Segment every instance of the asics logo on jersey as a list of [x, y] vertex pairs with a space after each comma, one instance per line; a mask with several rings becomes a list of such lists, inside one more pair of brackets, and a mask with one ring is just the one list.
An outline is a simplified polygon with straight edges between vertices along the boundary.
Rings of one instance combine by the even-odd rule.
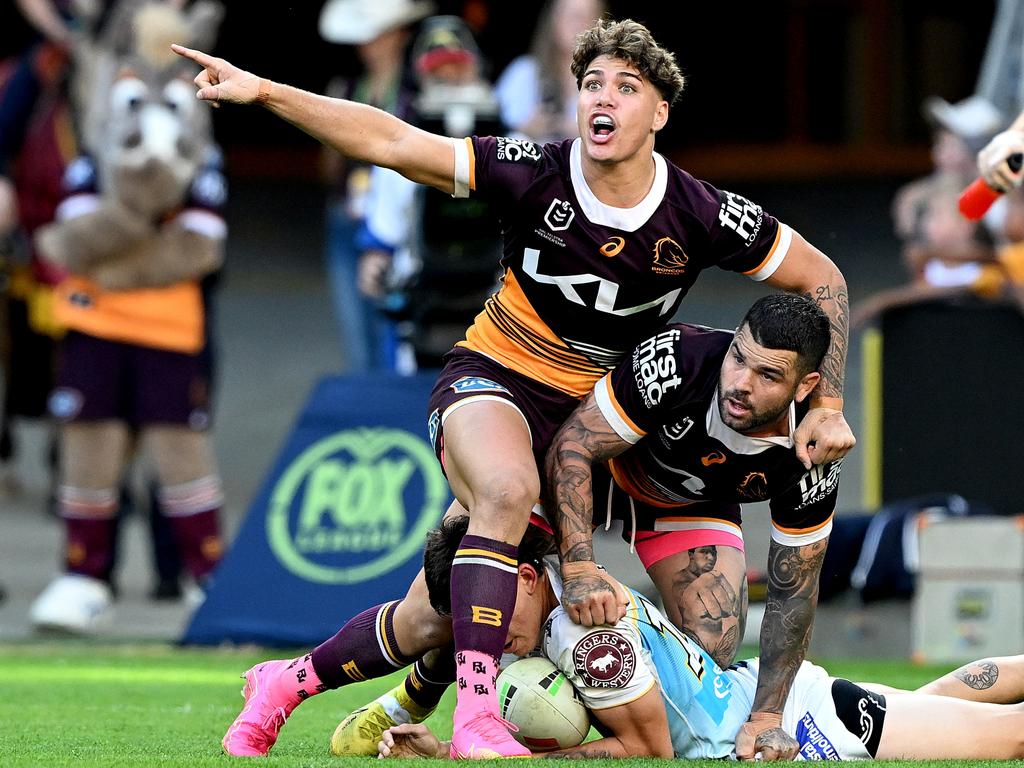
[[721, 464], [726, 462], [727, 458], [721, 451], [714, 451], [700, 459], [703, 466], [708, 467], [717, 464]]
[[598, 283], [598, 289], [593, 308], [598, 311], [618, 316], [628, 316], [637, 314], [651, 308], [660, 306], [659, 315], [669, 314], [681, 292], [682, 288], [677, 288], [661, 297], [633, 307], [615, 308], [619, 285], [613, 281], [588, 273], [572, 275], [547, 275], [539, 272], [539, 249], [525, 248], [523, 258], [523, 271], [535, 281], [542, 284], [556, 285], [566, 298], [576, 304], [588, 306], [574, 286]]
[[571, 224], [574, 218], [575, 214], [571, 204], [565, 201], [555, 198], [550, 205], [544, 217], [544, 221], [551, 230], [556, 232], [566, 230]]
[[620, 237], [612, 237], [608, 242], [601, 246], [599, 252], [603, 255], [610, 258], [619, 254], [622, 250], [625, 244], [624, 238]]
[[659, 274], [675, 275], [684, 272], [689, 258], [680, 245], [670, 237], [663, 237], [656, 242], [654, 248], [654, 261], [652, 265], [652, 271]]

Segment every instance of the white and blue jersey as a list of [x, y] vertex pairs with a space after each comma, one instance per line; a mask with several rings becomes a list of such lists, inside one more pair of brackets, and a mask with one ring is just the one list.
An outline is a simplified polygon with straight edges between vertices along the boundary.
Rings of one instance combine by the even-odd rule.
[[[757, 659], [742, 661], [723, 671], [701, 647], [682, 633], [646, 598], [627, 588], [630, 604], [626, 616], [613, 627], [584, 627], [573, 623], [560, 606], [549, 616], [543, 636], [542, 651], [572, 682], [587, 707], [596, 711], [630, 703], [658, 685], [666, 709], [673, 748], [678, 758], [733, 758], [736, 734], [749, 717], [757, 682]], [[833, 679], [821, 668], [805, 661], [796, 676], [783, 715], [783, 728], [801, 744], [798, 759], [811, 760], [870, 759], [870, 755], [858, 734], [851, 733], [839, 718], [833, 696]]]

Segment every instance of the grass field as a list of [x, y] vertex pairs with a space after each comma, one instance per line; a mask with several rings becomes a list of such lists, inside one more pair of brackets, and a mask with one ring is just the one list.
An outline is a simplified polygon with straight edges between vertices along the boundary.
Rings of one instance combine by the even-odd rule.
[[[295, 655], [255, 648], [224, 650], [181, 649], [165, 645], [96, 645], [54, 641], [46, 644], [0, 646], [0, 767], [13, 768], [43, 766], [85, 768], [96, 766], [224, 767], [230, 761], [220, 750], [219, 740], [241, 706], [239, 674], [260, 659]], [[344, 715], [398, 682], [400, 675], [382, 681], [372, 681], [321, 695], [303, 704], [290, 719], [268, 761], [258, 763], [276, 766], [366, 766], [368, 758], [333, 758], [327, 748], [331, 732]], [[830, 672], [850, 678], [883, 682], [900, 687], [914, 687], [942, 673], [948, 668], [916, 667], [904, 662], [825, 662]], [[430, 723], [443, 738], [450, 736], [451, 690]], [[629, 763], [637, 768], [655, 763], [678, 766], [679, 761], [636, 760]], [[720, 761], [692, 761], [691, 766], [720, 766]], [[952, 762], [927, 765], [978, 765]], [[422, 765], [424, 761], [395, 761]]]

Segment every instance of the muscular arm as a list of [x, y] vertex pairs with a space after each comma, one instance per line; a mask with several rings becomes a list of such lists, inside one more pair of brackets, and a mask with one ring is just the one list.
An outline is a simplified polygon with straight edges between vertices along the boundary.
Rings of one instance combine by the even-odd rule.
[[430, 185], [450, 194], [454, 191], [454, 151], [451, 139], [421, 130], [380, 109], [355, 102], [318, 95], [284, 84], [271, 81], [240, 69], [225, 60], [175, 44], [172, 50], [204, 67], [195, 80], [199, 98], [218, 106], [223, 103], [242, 104], [260, 103], [276, 115], [349, 158], [393, 169], [413, 181]]
[[788, 546], [771, 540], [768, 558], [768, 589], [760, 636], [760, 664], [751, 717], [737, 736], [737, 756], [746, 759], [770, 746], [779, 759], [792, 759], [789, 749], [795, 754], [796, 742], [781, 730], [781, 715], [794, 678], [803, 660], [810, 640], [818, 593], [818, 580], [827, 544], [827, 538], [804, 546]]
[[[594, 463], [613, 457], [630, 447], [610, 426], [598, 407], [595, 397], [591, 393], [556, 433], [546, 456], [546, 471], [553, 528], [558, 544], [564, 582], [562, 600], [571, 618], [586, 625], [605, 623], [604, 610], [589, 603], [587, 596], [599, 591], [613, 597], [615, 590], [598, 574], [594, 560], [592, 527], [593, 523], [592, 469]], [[591, 609], [600, 610], [600, 616], [591, 616]]]
[[449, 194], [454, 191], [454, 153], [451, 140], [419, 129], [380, 109], [355, 102], [318, 95], [285, 84], [269, 83], [269, 96], [264, 104], [270, 111], [346, 157], [395, 170], [413, 181], [433, 186]]
[[794, 231], [790, 249], [779, 268], [766, 282], [774, 287], [805, 295], [817, 302], [831, 321], [831, 344], [818, 370], [821, 375], [820, 381], [810, 396], [810, 410], [804, 417], [793, 436], [796, 455], [806, 468], [843, 457], [854, 447], [856, 440], [843, 414], [843, 387], [849, 336], [849, 298], [845, 279], [834, 263]]
[[[592, 712], [608, 736], [571, 748], [533, 755], [537, 757], [570, 759], [593, 758], [656, 757], [672, 757], [674, 753], [666, 714], [659, 688], [655, 685], [642, 696], [626, 704]], [[398, 725], [384, 731], [378, 748], [380, 757], [399, 758], [423, 757], [434, 758], [447, 758], [451, 742], [439, 741], [424, 723]]]
[[669, 730], [668, 720], [658, 687], [654, 686], [640, 698], [623, 705], [600, 710], [593, 710], [592, 714], [610, 735], [575, 747], [543, 754], [547, 758], [570, 758], [674, 757], [674, 753]]
[[765, 612], [760, 635], [760, 663], [757, 688], [753, 706], [754, 711], [781, 712], [797, 670], [802, 662], [810, 640], [818, 593], [818, 580], [827, 544], [827, 538], [807, 545], [796, 547], [783, 545], [773, 540], [770, 545], [768, 559], [768, 583]]
[[811, 398], [811, 407], [828, 407], [842, 410], [845, 368], [849, 339], [849, 298], [846, 281], [840, 270], [829, 258], [794, 231], [790, 249], [777, 271], [765, 283], [784, 290], [803, 294], [815, 300], [830, 318], [832, 335], [830, 347], [820, 368], [821, 379]]

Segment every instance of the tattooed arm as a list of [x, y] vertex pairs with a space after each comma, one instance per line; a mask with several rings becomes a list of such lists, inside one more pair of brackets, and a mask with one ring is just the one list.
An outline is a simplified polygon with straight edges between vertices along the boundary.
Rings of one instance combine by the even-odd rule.
[[832, 331], [831, 345], [820, 367], [821, 379], [810, 400], [811, 409], [805, 416], [794, 435], [797, 455], [806, 468], [842, 457], [854, 447], [856, 440], [842, 413], [845, 367], [849, 338], [849, 298], [845, 278], [833, 262], [794, 231], [789, 251], [776, 272], [765, 281], [768, 285], [788, 291], [804, 294], [818, 303], [830, 319]]
[[562, 603], [571, 619], [586, 626], [615, 623], [625, 612], [615, 589], [600, 574], [594, 561], [593, 544], [593, 516], [592, 471], [593, 464], [617, 455], [630, 447], [630, 443], [622, 440], [605, 419], [592, 392], [577, 408], [556, 434], [546, 456], [546, 472], [552, 525], [559, 549], [563, 582]]
[[796, 741], [781, 729], [781, 715], [794, 678], [803, 660], [810, 640], [818, 593], [820, 571], [828, 538], [802, 546], [788, 546], [771, 540], [768, 558], [768, 587], [765, 612], [760, 633], [760, 660], [757, 684], [750, 719], [741, 729], [736, 738], [736, 754], [739, 759], [752, 759], [759, 751], [765, 760], [792, 760], [798, 749]]

